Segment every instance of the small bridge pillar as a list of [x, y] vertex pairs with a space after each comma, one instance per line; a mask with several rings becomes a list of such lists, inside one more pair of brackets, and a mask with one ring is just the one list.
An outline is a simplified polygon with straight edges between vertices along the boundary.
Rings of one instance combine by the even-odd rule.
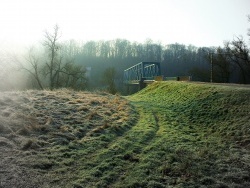
[[145, 78], [141, 78], [141, 80], [139, 82], [139, 90], [141, 90], [145, 88], [146, 87], [146, 83], [144, 82]]

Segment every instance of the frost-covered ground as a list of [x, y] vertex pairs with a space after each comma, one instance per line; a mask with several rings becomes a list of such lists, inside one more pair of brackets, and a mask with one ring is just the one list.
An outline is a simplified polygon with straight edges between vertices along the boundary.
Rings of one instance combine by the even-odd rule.
[[0, 180], [0, 187], [43, 187], [50, 186], [48, 185], [52, 178], [46, 171], [59, 167], [61, 161], [50, 161], [49, 156], [50, 150], [54, 149], [61, 146], [66, 146], [77, 147], [88, 140], [93, 139], [97, 136], [106, 131], [111, 131], [123, 126], [124, 122], [128, 122], [131, 109], [127, 101], [117, 96], [110, 95], [103, 93], [76, 92], [67, 90], [45, 91], [34, 91], [10, 92], [1, 92], [0, 95]]

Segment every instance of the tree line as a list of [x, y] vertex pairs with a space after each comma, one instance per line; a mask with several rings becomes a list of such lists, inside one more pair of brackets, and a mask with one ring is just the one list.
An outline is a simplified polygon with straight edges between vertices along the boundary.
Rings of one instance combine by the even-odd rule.
[[[88, 89], [100, 89], [107, 90], [112, 93], [123, 92], [123, 71], [131, 66], [143, 61], [161, 62], [162, 75], [166, 77], [191, 76], [193, 81], [216, 82], [250, 84], [250, 51], [249, 47], [242, 37], [236, 37], [231, 41], [226, 41], [222, 47], [196, 47], [192, 45], [174, 44], [163, 45], [159, 42], [154, 42], [148, 38], [144, 43], [132, 42], [125, 39], [118, 39], [106, 41], [94, 41], [80, 42], [72, 40], [61, 42], [59, 28], [56, 24], [52, 32], [45, 31], [44, 36], [44, 40], [41, 48], [31, 48], [27, 54], [25, 59], [25, 63], [21, 63], [21, 69], [28, 73], [29, 77], [28, 82], [30, 88], [44, 89], [47, 88], [52, 90], [58, 88], [65, 87], [79, 90]], [[247, 35], [250, 36], [250, 30]]]
[[116, 86], [120, 91], [121, 89], [123, 78], [123, 71], [131, 66], [143, 61], [161, 62], [162, 73], [165, 77], [188, 76], [192, 76], [193, 81], [202, 81], [207, 82], [211, 81], [211, 72], [212, 70], [213, 82], [234, 83], [240, 83], [245, 84], [250, 83], [250, 59], [249, 48], [242, 37], [235, 37], [234, 40], [226, 42], [223, 47], [196, 47], [192, 45], [175, 44], [163, 45], [159, 43], [155, 43], [150, 40], [148, 40], [144, 43], [131, 42], [125, 39], [118, 39], [110, 41], [91, 41], [83, 44], [79, 44], [75, 41], [71, 41], [64, 47], [65, 53], [75, 57], [76, 62], [87, 67], [91, 67], [91, 77], [88, 83], [94, 87], [102, 87], [103, 84], [102, 79], [104, 70], [113, 67], [116, 74], [112, 74], [115, 78]]

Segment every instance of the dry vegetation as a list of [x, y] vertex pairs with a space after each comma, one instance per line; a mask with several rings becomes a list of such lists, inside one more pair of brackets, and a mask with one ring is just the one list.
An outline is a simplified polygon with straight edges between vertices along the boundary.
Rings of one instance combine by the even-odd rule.
[[[51, 170], [52, 174], [59, 168], [72, 163], [72, 161], [64, 161], [66, 156], [53, 158], [53, 155], [63, 155], [62, 151], [66, 146], [72, 150], [82, 147], [89, 140], [94, 140], [103, 133], [108, 131], [110, 135], [117, 134], [127, 130], [130, 121], [134, 121], [131, 117], [132, 109], [128, 102], [120, 97], [102, 93], [77, 92], [66, 90], [58, 90], [56, 91], [36, 91], [14, 92], [0, 92], [0, 180], [1, 178], [0, 187], [50, 187], [52, 181], [55, 181], [55, 177], [48, 174], [48, 170]], [[92, 148], [92, 153], [98, 148]], [[106, 144], [103, 140], [102, 147]]]

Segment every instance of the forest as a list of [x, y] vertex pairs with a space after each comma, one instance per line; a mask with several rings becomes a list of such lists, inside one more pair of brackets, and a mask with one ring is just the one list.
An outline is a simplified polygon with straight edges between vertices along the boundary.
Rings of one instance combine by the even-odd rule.
[[[111, 93], [124, 93], [123, 76], [123, 71], [131, 66], [143, 61], [150, 62], [160, 62], [162, 75], [166, 77], [191, 76], [192, 81], [250, 84], [250, 56], [249, 41], [246, 42], [241, 36], [234, 37], [232, 41], [225, 41], [223, 47], [198, 47], [191, 45], [186, 45], [177, 43], [173, 44], [164, 44], [147, 39], [144, 43], [132, 42], [125, 39], [120, 39], [82, 42], [74, 40], [64, 41], [60, 41], [60, 28], [56, 25], [51, 32], [45, 31], [44, 40], [40, 46], [31, 47], [22, 58], [12, 57], [10, 60], [16, 62], [12, 69], [22, 74], [25, 79], [19, 87], [30, 89], [48, 89], [52, 90], [58, 88], [70, 88], [78, 90], [105, 90]], [[1, 79], [0, 90], [6, 90], [15, 88], [18, 82], [8, 81], [8, 77], [9, 71], [4, 71], [0, 78]]]

